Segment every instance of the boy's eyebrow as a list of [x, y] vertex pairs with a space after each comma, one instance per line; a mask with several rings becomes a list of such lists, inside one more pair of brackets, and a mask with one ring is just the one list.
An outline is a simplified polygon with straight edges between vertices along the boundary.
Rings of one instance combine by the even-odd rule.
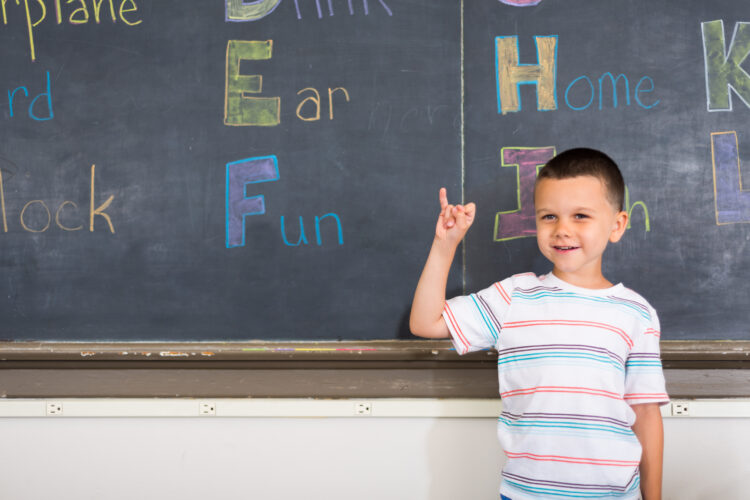
[[[595, 212], [597, 209], [590, 207], [582, 206], [580, 207], [576, 207], [570, 210], [570, 211], [574, 213], [583, 212]], [[554, 210], [549, 208], [541, 207], [537, 209], [536, 208], [535, 213], [538, 214], [543, 212], [554, 213]]]

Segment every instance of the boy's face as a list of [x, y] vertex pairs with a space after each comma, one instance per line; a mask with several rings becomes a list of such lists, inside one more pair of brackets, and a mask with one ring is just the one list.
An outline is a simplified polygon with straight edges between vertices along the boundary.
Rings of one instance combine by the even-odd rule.
[[553, 272], [556, 276], [573, 285], [589, 288], [605, 288], [611, 285], [602, 274], [601, 268], [602, 256], [608, 242], [615, 242], [619, 240], [626, 229], [628, 216], [625, 212], [619, 211], [609, 202], [604, 182], [595, 176], [580, 176], [566, 179], [553, 179], [545, 178], [537, 182], [535, 193], [535, 201], [537, 236], [538, 245], [542, 253], [554, 266]]

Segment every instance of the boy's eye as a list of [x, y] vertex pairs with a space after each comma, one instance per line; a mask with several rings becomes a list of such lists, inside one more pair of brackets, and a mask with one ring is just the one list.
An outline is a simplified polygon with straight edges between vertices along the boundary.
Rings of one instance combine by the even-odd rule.
[[555, 218], [555, 216], [550, 214], [546, 214], [541, 216], [541, 220], [554, 220]]
[[574, 218], [575, 217], [577, 219], [584, 219], [589, 217], [585, 214], [575, 214]]

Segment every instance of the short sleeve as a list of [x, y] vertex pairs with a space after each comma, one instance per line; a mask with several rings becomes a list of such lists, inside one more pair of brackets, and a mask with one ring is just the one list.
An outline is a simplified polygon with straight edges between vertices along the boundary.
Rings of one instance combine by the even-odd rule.
[[444, 308], [443, 316], [451, 335], [454, 346], [459, 354], [491, 348], [497, 345], [502, 327], [502, 320], [510, 307], [512, 294], [512, 278], [508, 278], [479, 292], [464, 296], [456, 297], [447, 301]]
[[656, 311], [649, 307], [651, 318], [647, 328], [637, 334], [633, 340], [634, 344], [628, 357], [626, 365], [625, 390], [624, 398], [628, 404], [633, 405], [647, 403], [657, 403], [661, 405], [669, 403], [669, 397], [666, 391], [665, 382], [660, 355], [660, 326]]

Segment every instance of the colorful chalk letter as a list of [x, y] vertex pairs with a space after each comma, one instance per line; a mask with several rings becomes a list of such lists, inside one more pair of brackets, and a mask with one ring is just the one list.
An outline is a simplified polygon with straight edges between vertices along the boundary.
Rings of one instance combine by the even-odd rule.
[[544, 147], [542, 148], [503, 148], [501, 153], [502, 167], [512, 167], [516, 168], [518, 201], [518, 208], [513, 210], [498, 212], [496, 216], [494, 234], [494, 241], [505, 241], [520, 238], [536, 236], [535, 216], [533, 195], [537, 173], [540, 168], [555, 156], [555, 147]]
[[744, 190], [742, 184], [740, 160], [737, 136], [735, 131], [729, 132], [717, 132], [711, 134], [711, 144], [714, 179], [714, 185], [716, 220], [718, 225], [750, 222], [750, 190]]
[[226, 164], [226, 247], [230, 248], [245, 245], [245, 216], [265, 214], [264, 196], [260, 195], [247, 197], [246, 192], [246, 185], [279, 180], [278, 162], [277, 157], [273, 156], [249, 158]]
[[103, 203], [96, 207], [95, 201], [95, 166], [93, 163], [91, 167], [90, 198], [90, 212], [89, 221], [90, 223], [89, 228], [90, 232], [94, 232], [94, 218], [98, 215], [104, 218], [108, 226], [111, 233], [114, 234], [115, 232], [110, 216], [104, 212], [110, 205], [114, 199], [114, 195], [110, 195]]
[[335, 213], [329, 213], [319, 217], [315, 215], [315, 221], [316, 241], [318, 246], [322, 245], [321, 233], [320, 226], [322, 221], [327, 218], [332, 217], [336, 224], [337, 230], [338, 242], [339, 246], [344, 244], [343, 237], [343, 231], [340, 217]]
[[266, 60], [272, 58], [272, 40], [262, 41], [252, 41], [230, 40], [227, 45], [226, 71], [225, 112], [224, 124], [232, 126], [277, 126], [280, 122], [280, 97], [251, 97], [244, 95], [248, 93], [260, 93], [262, 89], [262, 75], [240, 75], [240, 60]]
[[245, 22], [258, 20], [270, 14], [279, 4], [282, 0], [225, 0], [226, 10], [226, 21], [235, 22]]
[[283, 241], [286, 246], [299, 246], [303, 244], [308, 245], [309, 243], [305, 233], [304, 220], [302, 216], [298, 216], [299, 222], [299, 232], [300, 234], [297, 243], [291, 243], [287, 237], [286, 230], [285, 217], [281, 215], [280, 220], [280, 228], [281, 234]]
[[522, 7], [529, 6], [533, 6], [539, 4], [543, 0], [498, 0], [502, 3], [513, 6]]
[[636, 207], [640, 207], [642, 209], [643, 213], [644, 228], [646, 232], [650, 232], [650, 220], [648, 208], [644, 202], [640, 200], [635, 202], [631, 206], [629, 188], [625, 185], [625, 194], [624, 205], [623, 209], [628, 215], [628, 221], [626, 229], [631, 229], [633, 219], [632, 215]]
[[496, 38], [496, 68], [498, 113], [517, 112], [521, 110], [520, 93], [520, 85], [529, 84], [537, 85], [537, 110], [557, 110], [556, 89], [557, 36], [534, 36], [537, 55], [537, 64], [519, 64], [518, 36], [513, 36]]
[[750, 23], [739, 22], [735, 24], [735, 28], [728, 52], [725, 47], [723, 20], [702, 23], [703, 42], [706, 80], [707, 103], [708, 111], [732, 111], [732, 101], [730, 89], [734, 91], [746, 106], [750, 107], [750, 76], [741, 66], [750, 54]]
[[[50, 76], [49, 70], [46, 73], [46, 92], [43, 92], [34, 97], [28, 107], [28, 116], [34, 120], [39, 121], [45, 121], [53, 119], [54, 115], [52, 103], [52, 98]], [[16, 99], [16, 95], [20, 90], [25, 98], [29, 97], [28, 89], [24, 85], [16, 88], [12, 91], [8, 90], [8, 105], [10, 118], [14, 118], [14, 111], [17, 103]], [[40, 98], [44, 98], [40, 103], [45, 114], [39, 117], [35, 112], [35, 107]]]

